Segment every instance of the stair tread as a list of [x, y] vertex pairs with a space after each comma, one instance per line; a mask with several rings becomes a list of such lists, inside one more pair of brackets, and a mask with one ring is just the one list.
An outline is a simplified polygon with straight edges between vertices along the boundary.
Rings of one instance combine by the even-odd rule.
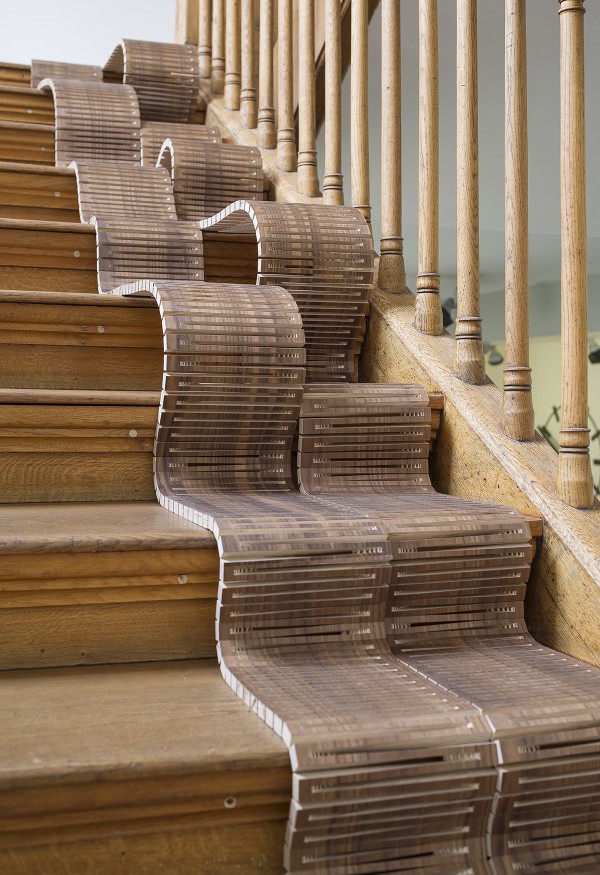
[[134, 501], [130, 502], [95, 502], [4, 505], [0, 507], [0, 554], [100, 552], [119, 550], [210, 548], [215, 547], [215, 539], [209, 531], [169, 512], [154, 502]]
[[56, 783], [58, 774], [64, 783], [71, 778], [80, 780], [138, 778], [195, 771], [210, 773], [225, 770], [280, 768], [289, 772], [288, 753], [282, 740], [251, 713], [222, 680], [216, 660], [187, 661], [4, 672], [0, 692], [0, 730], [4, 742], [0, 754], [0, 787], [23, 781]]
[[2, 289], [0, 293], [0, 302], [7, 303], [26, 303], [87, 306], [93, 306], [129, 308], [142, 307], [148, 308], [154, 311], [157, 307], [151, 298], [135, 297], [128, 298], [97, 294], [69, 292], [10, 289]]
[[0, 389], [0, 404], [12, 404], [78, 405], [94, 406], [98, 405], [119, 406], [123, 405], [132, 406], [158, 406], [160, 399], [160, 392], [128, 390], [87, 390], [65, 389]]

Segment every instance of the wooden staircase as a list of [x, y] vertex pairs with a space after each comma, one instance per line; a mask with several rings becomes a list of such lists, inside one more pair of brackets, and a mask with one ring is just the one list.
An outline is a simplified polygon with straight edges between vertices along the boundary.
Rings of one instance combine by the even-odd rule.
[[[0, 342], [3, 360], [0, 372], [0, 627], [0, 723], [4, 740], [0, 757], [0, 870], [8, 875], [159, 872], [182, 873], [279, 872], [291, 782], [288, 752], [283, 743], [235, 698], [222, 681], [216, 662], [214, 623], [219, 560], [212, 534], [158, 507], [152, 481], [152, 445], [162, 375], [162, 338], [158, 313], [150, 301], [97, 296], [95, 231], [80, 223], [74, 172], [55, 168], [51, 99], [27, 87], [28, 68], [4, 64], [0, 70]], [[219, 244], [207, 252], [207, 274], [239, 280], [249, 272], [244, 247], [234, 234], [226, 260]]]
[[[74, 173], [45, 165], [46, 154], [53, 161], [53, 131], [38, 93], [23, 86], [22, 68], [4, 65], [1, 72], [0, 103], [0, 330], [0, 496], [1, 666], [0, 721], [4, 743], [0, 759], [0, 871], [11, 875], [166, 872], [170, 874], [279, 872], [291, 781], [288, 753], [282, 741], [250, 714], [221, 681], [215, 658], [214, 618], [219, 559], [212, 534], [163, 510], [155, 502], [152, 478], [152, 441], [162, 374], [162, 335], [154, 303], [146, 300], [97, 296], [94, 229], [79, 223]], [[245, 238], [231, 235], [227, 244], [206, 232], [206, 280], [251, 282], [255, 251]], [[431, 396], [438, 427], [443, 406], [440, 393]], [[532, 533], [541, 537], [541, 523], [533, 522]]]

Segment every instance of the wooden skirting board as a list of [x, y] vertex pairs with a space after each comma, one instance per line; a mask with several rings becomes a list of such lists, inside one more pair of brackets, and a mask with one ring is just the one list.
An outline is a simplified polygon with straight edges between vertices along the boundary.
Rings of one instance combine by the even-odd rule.
[[16, 672], [6, 676], [0, 689], [0, 730], [4, 742], [0, 754], [0, 871], [12, 875], [79, 875], [84, 871], [125, 875], [164, 871], [170, 875], [226, 875], [255, 872], [282, 875], [281, 853], [291, 790], [291, 774], [286, 746], [229, 691], [222, 680], [215, 660], [193, 662]]

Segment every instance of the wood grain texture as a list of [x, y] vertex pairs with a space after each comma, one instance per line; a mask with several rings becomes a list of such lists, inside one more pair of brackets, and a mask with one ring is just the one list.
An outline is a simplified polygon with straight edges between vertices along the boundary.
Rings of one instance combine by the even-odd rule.
[[330, 0], [326, 3], [325, 70], [325, 108], [326, 116], [325, 139], [325, 157], [323, 183], [323, 202], [331, 204], [343, 204], [343, 185], [341, 143], [341, 9], [338, 0]]
[[248, 0], [241, 6], [241, 81], [240, 104], [240, 124], [247, 128], [255, 128], [257, 124], [257, 88], [255, 38], [255, 16], [256, 12], [254, 0]]
[[477, 39], [477, 0], [458, 0], [457, 7], [457, 252], [457, 308], [455, 338], [455, 374], [466, 383], [481, 384], [486, 379], [480, 312], [479, 221], [479, 157], [478, 134], [478, 62]]
[[0, 90], [0, 120], [7, 122], [20, 122], [32, 124], [39, 124], [54, 125], [54, 108], [51, 96], [40, 92], [34, 87], [26, 89], [18, 86], [9, 86], [1, 85]]
[[354, 0], [351, 5], [352, 26], [351, 28], [352, 38], [351, 93], [351, 195], [353, 205], [360, 210], [366, 221], [370, 222], [369, 144], [368, 135], [368, 7], [367, 0]]
[[555, 487], [557, 455], [539, 435], [532, 444], [519, 444], [505, 437], [501, 430], [501, 395], [491, 382], [479, 388], [466, 386], [451, 375], [454, 350], [450, 335], [427, 339], [411, 328], [414, 317], [414, 299], [410, 294], [400, 298], [378, 295], [374, 298], [366, 347], [362, 359], [362, 378], [377, 381], [414, 381], [442, 391], [445, 399], [444, 423], [432, 460], [433, 481], [439, 490], [470, 498], [494, 498], [544, 520], [544, 538], [537, 555], [528, 587], [527, 614], [529, 627], [537, 639], [551, 647], [600, 667], [600, 546], [598, 536], [599, 504], [585, 514], [569, 508], [557, 498]]
[[27, 390], [160, 390], [162, 369], [162, 345], [160, 321], [154, 307], [141, 300], [120, 301], [88, 294], [14, 291], [0, 293], [0, 387]]
[[193, 121], [196, 112], [199, 82], [197, 37], [194, 45], [154, 42], [124, 39], [116, 46], [103, 68], [104, 82], [120, 82], [133, 88], [138, 99], [141, 121], [161, 121], [179, 123], [189, 123]]
[[74, 223], [42, 222], [22, 220], [0, 219], [0, 287], [7, 289], [18, 289], [38, 291], [52, 291], [93, 292], [97, 291], [95, 249], [93, 229]]
[[439, 263], [439, 90], [438, 21], [437, 0], [419, 0], [419, 121], [418, 210], [418, 269], [416, 284], [415, 327], [424, 334], [439, 335], [443, 332], [442, 311], [439, 295], [440, 286]]
[[198, 71], [200, 78], [209, 79], [211, 75], [212, 43], [212, 0], [199, 0], [198, 19]]
[[67, 169], [8, 162], [0, 162], [0, 214], [3, 218], [39, 221], [79, 222], [79, 215], [77, 191], [73, 173]]
[[277, 119], [277, 166], [281, 171], [292, 172], [297, 169], [296, 136], [294, 121], [293, 96], [293, 7], [292, 0], [278, 0], [277, 37], [278, 108]]
[[589, 508], [594, 503], [592, 473], [589, 453], [587, 343], [587, 236], [586, 225], [584, 67], [584, 0], [560, 0], [559, 5], [560, 40], [561, 174], [561, 425], [559, 435], [559, 464], [557, 478], [557, 492], [561, 499], [574, 507]]
[[7, 871], [18, 873], [79, 873], [83, 864], [99, 872], [119, 871], [138, 874], [157, 865], [179, 875], [203, 872], [261, 871], [281, 873], [281, 847], [291, 779], [286, 749], [272, 732], [255, 720], [223, 684], [214, 661], [123, 667], [106, 667], [7, 674], [2, 689], [2, 714], [6, 721], [0, 800], [3, 809], [0, 858]]
[[55, 166], [67, 166], [72, 160], [108, 160], [135, 164], [140, 162], [140, 118], [138, 101], [135, 90], [129, 85], [108, 84], [103, 82], [46, 78], [38, 84], [39, 90], [51, 94], [54, 100], [55, 120]]
[[47, 125], [0, 121], [0, 160], [5, 162], [33, 163], [54, 166], [55, 160], [55, 132], [54, 125]]
[[48, 78], [71, 79], [102, 82], [102, 68], [99, 66], [83, 64], [52, 61], [36, 59], [32, 59], [31, 64], [31, 87], [35, 89], [43, 79]]
[[384, 0], [382, 7], [382, 55], [381, 62], [382, 74], [381, 149], [381, 201], [382, 207], [381, 224], [380, 257], [378, 275], [378, 286], [386, 291], [404, 291], [406, 287], [406, 277], [403, 252], [402, 223], [401, 95], [400, 3], [396, 0]]
[[309, 197], [316, 197], [320, 194], [317, 167], [316, 137], [315, 96], [314, 0], [305, 0], [298, 7], [298, 91], [302, 96], [298, 106], [298, 137], [297, 176], [298, 193]]
[[531, 390], [531, 369], [529, 365], [529, 291], [528, 268], [528, 151], [526, 9], [523, 0], [508, 0], [505, 9], [505, 318], [506, 362], [503, 378], [503, 428], [506, 434], [516, 440], [533, 440], [535, 431], [534, 414]]
[[225, 106], [230, 110], [239, 110], [240, 106], [241, 76], [241, 65], [240, 0], [225, 0], [225, 57], [224, 80], [224, 96]]
[[277, 141], [275, 118], [274, 92], [273, 51], [274, 17], [274, 0], [260, 0], [259, 58], [258, 111], [258, 117], [257, 121], [259, 144], [262, 149], [274, 149]]

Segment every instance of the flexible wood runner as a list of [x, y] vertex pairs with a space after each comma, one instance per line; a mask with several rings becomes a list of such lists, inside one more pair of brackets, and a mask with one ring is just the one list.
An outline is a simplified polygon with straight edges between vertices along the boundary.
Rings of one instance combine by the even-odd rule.
[[[181, 151], [187, 175], [194, 179], [194, 147], [176, 148], [177, 130], [162, 153], [167, 167], [141, 166], [133, 140], [126, 164], [113, 163], [118, 154], [75, 154], [82, 220], [96, 223], [100, 290], [120, 295], [153, 295], [162, 316], [165, 360], [163, 388], [155, 442], [155, 483], [159, 501], [168, 509], [214, 531], [221, 559], [216, 625], [218, 659], [228, 685], [289, 745], [294, 785], [284, 855], [289, 873], [453, 875], [508, 875], [512, 873], [596, 873], [600, 866], [600, 672], [540, 645], [527, 633], [522, 608], [532, 551], [527, 523], [514, 509], [435, 493], [427, 474], [432, 426], [428, 398], [422, 387], [356, 384], [358, 356], [365, 330], [374, 259], [370, 231], [357, 209], [239, 200], [202, 222], [181, 221], [169, 174]], [[222, 236], [251, 235], [257, 244], [256, 285], [203, 282], [202, 230]], [[137, 70], [125, 78], [151, 96], [147, 75]], [[202, 158], [208, 189], [219, 188], [219, 175]], [[108, 65], [119, 76], [128, 45]], [[57, 107], [69, 94], [67, 87], [53, 85]], [[143, 66], [150, 49], [129, 56]], [[197, 150], [217, 157], [218, 143]], [[214, 165], [228, 167], [228, 151]], [[121, 87], [91, 83], [86, 88]]]

